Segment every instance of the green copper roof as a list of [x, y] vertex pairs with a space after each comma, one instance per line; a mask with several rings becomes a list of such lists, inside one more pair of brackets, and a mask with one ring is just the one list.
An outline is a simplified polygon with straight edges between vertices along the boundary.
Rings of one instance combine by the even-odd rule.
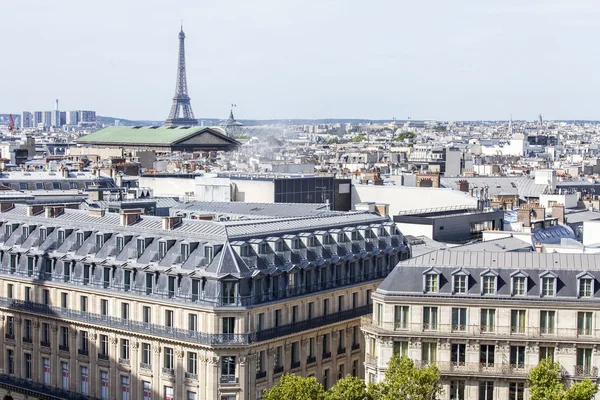
[[122, 143], [126, 144], [131, 143], [168, 145], [205, 130], [210, 130], [225, 136], [225, 132], [220, 128], [216, 127], [169, 127], [162, 126], [158, 127], [147, 126], [137, 127], [129, 127], [123, 126], [121, 127], [108, 127], [84, 136], [76, 141], [80, 143]]

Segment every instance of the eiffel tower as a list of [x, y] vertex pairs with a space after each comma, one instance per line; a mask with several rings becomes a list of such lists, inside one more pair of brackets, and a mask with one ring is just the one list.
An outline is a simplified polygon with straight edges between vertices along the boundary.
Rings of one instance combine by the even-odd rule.
[[179, 34], [179, 47], [178, 68], [175, 94], [173, 98], [173, 104], [168, 118], [165, 122], [165, 126], [194, 126], [198, 124], [198, 122], [195, 118], [192, 110], [188, 93], [186, 75], [185, 52], [185, 47], [184, 43], [185, 39], [185, 34], [183, 30], [183, 26], [181, 26], [181, 30]]

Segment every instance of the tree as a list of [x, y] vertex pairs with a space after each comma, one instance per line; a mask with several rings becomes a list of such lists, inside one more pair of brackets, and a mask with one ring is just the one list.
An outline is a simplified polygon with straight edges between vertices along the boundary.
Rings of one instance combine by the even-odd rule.
[[411, 132], [403, 132], [398, 135], [398, 136], [394, 138], [394, 141], [403, 141], [406, 139], [414, 139], [416, 136], [417, 135]]
[[366, 137], [362, 135], [359, 135], [352, 138], [352, 142], [361, 142], [366, 140]]
[[530, 400], [591, 400], [598, 391], [598, 386], [589, 379], [586, 379], [580, 382], [574, 383], [567, 389], [561, 379], [561, 366], [550, 359], [546, 358], [530, 371], [527, 382], [530, 396]]
[[325, 400], [372, 400], [367, 391], [367, 387], [363, 379], [349, 375], [340, 380], [326, 392]]
[[401, 357], [395, 353], [390, 360], [383, 381], [369, 386], [369, 392], [375, 400], [430, 400], [437, 399], [442, 393], [442, 387], [440, 383], [441, 374], [439, 370], [434, 364], [421, 369], [416, 368], [412, 360], [407, 357]]
[[280, 379], [278, 383], [270, 389], [266, 390], [263, 396], [263, 400], [325, 400], [325, 393], [322, 385], [317, 381], [315, 377], [305, 378], [291, 374], [285, 374]]

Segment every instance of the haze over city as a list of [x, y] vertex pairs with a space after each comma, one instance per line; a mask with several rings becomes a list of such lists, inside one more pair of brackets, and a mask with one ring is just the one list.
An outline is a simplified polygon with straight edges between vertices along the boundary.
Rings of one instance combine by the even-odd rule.
[[456, 2], [332, 1], [221, 1], [105, 1], [94, 4], [68, 0], [52, 2], [27, 0], [4, 2], [0, 36], [11, 39], [11, 45], [4, 48], [0, 86], [0, 112], [51, 108], [56, 97], [64, 108], [96, 108], [99, 114], [132, 119], [162, 120], [166, 118], [173, 95], [176, 72], [177, 36], [181, 19], [186, 33], [188, 85], [196, 117], [225, 117], [232, 103], [237, 104], [237, 117], [248, 119], [287, 118], [339, 118], [468, 120], [491, 119], [534, 119], [540, 112], [548, 119], [598, 119], [596, 100], [600, 84], [596, 70], [600, 57], [583, 38], [600, 37], [599, 4], [593, 1], [552, 1]]

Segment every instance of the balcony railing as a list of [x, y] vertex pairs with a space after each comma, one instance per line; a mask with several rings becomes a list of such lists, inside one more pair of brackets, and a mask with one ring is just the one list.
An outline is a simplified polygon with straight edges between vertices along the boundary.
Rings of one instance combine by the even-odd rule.
[[535, 365], [501, 363], [488, 363], [466, 362], [456, 362], [438, 361], [434, 362], [422, 361], [415, 361], [415, 366], [422, 368], [432, 365], [436, 365], [443, 374], [471, 374], [492, 375], [507, 376], [522, 377], [526, 377]]
[[295, 369], [300, 367], [300, 361], [294, 361], [296, 362], [292, 362], [290, 366], [290, 369]]
[[46, 385], [30, 380], [17, 378], [11, 375], [4, 374], [0, 374], [0, 387], [7, 389], [12, 389], [13, 392], [26, 394], [34, 398], [60, 400], [100, 400], [99, 398], [68, 391], [52, 386]]
[[594, 377], [594, 378], [598, 377], [598, 367], [593, 366], [578, 365], [574, 365], [574, 375], [578, 377]]
[[98, 358], [99, 360], [103, 360], [107, 361], [109, 360], [109, 356], [108, 354], [98, 353]]
[[353, 343], [351, 347], [351, 351], [359, 350], [360, 348], [360, 343]]
[[152, 370], [152, 365], [149, 363], [140, 362], [139, 366], [141, 370], [142, 369], [150, 371]]
[[311, 364], [316, 362], [316, 356], [308, 356], [307, 359], [307, 364]]
[[32, 338], [30, 337], [23, 337], [22, 339], [23, 343], [32, 343]]
[[220, 378], [220, 383], [223, 384], [235, 384], [239, 382], [237, 377], [234, 375], [222, 375]]
[[513, 337], [537, 339], [543, 338], [552, 340], [569, 339], [575, 339], [578, 341], [598, 341], [600, 338], [600, 329], [585, 329], [569, 328], [547, 327], [533, 327], [502, 325], [471, 325], [412, 323], [406, 323], [405, 328], [399, 329], [394, 322], [383, 322], [379, 324], [368, 315], [361, 318], [361, 327], [368, 330], [384, 333], [394, 336], [413, 336], [416, 334], [423, 337], [444, 335], [460, 337], [469, 337], [506, 338]]
[[89, 351], [86, 349], [78, 349], [78, 354], [80, 355], [87, 356], [89, 355]]
[[49, 347], [47, 348], [51, 347], [51, 343], [48, 341], [42, 341], [44, 340], [40, 341], [40, 346], [43, 347]]
[[322, 355], [322, 360], [325, 360], [331, 358], [331, 352], [324, 352]]
[[337, 355], [342, 355], [346, 353], [346, 349], [345, 347], [343, 348], [338, 348], [337, 351]]
[[130, 365], [130, 359], [123, 358], [119, 358], [118, 360], [119, 364]]
[[198, 380], [198, 378], [197, 374], [189, 372], [185, 372], [185, 379], [194, 380]]
[[162, 373], [167, 375], [174, 376], [175, 374], [175, 370], [171, 368], [163, 367], [162, 369]]
[[5, 336], [6, 339], [14, 340], [15, 337], [14, 334], [6, 333]]
[[256, 380], [257, 380], [261, 379], [266, 378], [267, 374], [267, 372], [265, 371], [260, 371], [256, 373]]
[[378, 357], [367, 353], [365, 356], [365, 360], [366, 364], [377, 367], [376, 366], [378, 365]]
[[67, 345], [59, 345], [59, 350], [62, 351], [68, 352], [69, 350], [69, 346]]
[[275, 366], [273, 372], [274, 374], [278, 374], [282, 372], [283, 372], [284, 368], [283, 366]]

